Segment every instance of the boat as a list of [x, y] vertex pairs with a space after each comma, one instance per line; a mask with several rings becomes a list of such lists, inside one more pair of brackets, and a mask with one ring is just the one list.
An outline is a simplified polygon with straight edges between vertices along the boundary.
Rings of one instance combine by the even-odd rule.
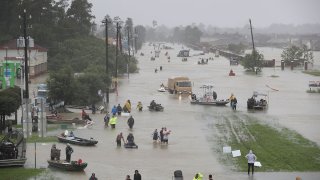
[[166, 90], [164, 86], [161, 86], [158, 90], [158, 92], [166, 92]]
[[150, 111], [163, 111], [164, 109], [164, 107], [160, 104], [156, 104], [155, 108], [151, 108], [149, 105], [148, 107]]
[[263, 110], [267, 108], [268, 107], [268, 103], [267, 99], [268, 95], [263, 93], [260, 93], [256, 91], [254, 91], [253, 94], [253, 96], [247, 100], [247, 109], [259, 110]]
[[86, 146], [93, 146], [98, 143], [98, 141], [93, 139], [94, 138], [88, 139], [86, 139], [77, 137], [67, 136], [62, 136], [61, 135], [57, 136], [57, 137], [60, 142], [73, 144], [77, 145]]
[[155, 57], [151, 57], [150, 60], [153, 61], [155, 60]]
[[123, 147], [133, 149], [138, 149], [138, 145], [134, 144], [135, 145], [130, 145], [127, 143], [123, 145], [125, 146]]
[[204, 65], [208, 64], [208, 59], [204, 60], [202, 57], [201, 61], [198, 61], [198, 65]]
[[216, 97], [217, 95], [215, 91], [212, 91], [213, 87], [212, 85], [203, 85], [201, 88], [203, 89], [203, 93], [202, 97], [198, 98], [197, 98], [195, 94], [192, 94], [192, 100], [189, 102], [192, 104], [207, 105], [220, 106], [224, 106], [230, 102], [228, 99], [224, 100], [225, 99], [217, 100]]
[[187, 60], [187, 58], [185, 56], [183, 59], [182, 57], [182, 62], [186, 62]]
[[78, 118], [68, 119], [62, 119], [62, 117], [56, 116], [57, 117], [52, 116], [48, 115], [50, 116], [47, 116], [47, 122], [50, 124], [73, 124], [71, 123], [80, 124], [85, 124], [86, 121]]
[[69, 162], [62, 160], [47, 160], [47, 161], [49, 165], [49, 166], [53, 167], [67, 171], [82, 171], [87, 167], [87, 163], [82, 163], [84, 162], [78, 163], [77, 161], [73, 161]]
[[26, 154], [26, 139], [25, 139], [22, 131], [18, 130], [12, 130], [5, 135], [0, 142], [0, 167], [25, 166], [24, 165], [27, 159], [25, 156]]

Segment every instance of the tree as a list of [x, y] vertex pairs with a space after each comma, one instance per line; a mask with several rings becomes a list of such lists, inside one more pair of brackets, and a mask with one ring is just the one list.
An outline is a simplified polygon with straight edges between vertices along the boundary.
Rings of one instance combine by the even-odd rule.
[[262, 64], [262, 60], [264, 60], [264, 58], [263, 54], [261, 54], [257, 51], [256, 50], [251, 53], [253, 54], [246, 54], [244, 58], [242, 59], [241, 63], [244, 67], [245, 69], [249, 71], [254, 71], [252, 72], [256, 71], [256, 72], [260, 70], [261, 70]]
[[1, 134], [2, 132], [5, 128], [5, 116], [10, 116], [11, 114], [16, 112], [19, 107], [21, 103], [20, 89], [19, 87], [15, 87], [13, 88], [9, 88], [4, 90], [0, 92], [0, 130]]
[[136, 43], [136, 48], [135, 46], [136, 50], [137, 50], [141, 49], [142, 45], [145, 41], [146, 37], [146, 30], [144, 26], [138, 25], [139, 26], [135, 26], [135, 32], [136, 38], [135, 36], [136, 40], [135, 39]]
[[292, 60], [296, 60], [301, 59], [303, 55], [303, 51], [302, 49], [298, 47], [293, 45], [293, 46], [287, 48], [283, 50], [282, 54], [281, 55], [283, 61], [284, 59], [285, 63], [288, 63], [292, 61]]
[[90, 3], [86, 0], [73, 0], [70, 7], [67, 11], [68, 22], [74, 27], [74, 33], [78, 33], [80, 35], [88, 35], [91, 31], [91, 30], [93, 23], [91, 22], [94, 18], [94, 17], [91, 13], [92, 4]]

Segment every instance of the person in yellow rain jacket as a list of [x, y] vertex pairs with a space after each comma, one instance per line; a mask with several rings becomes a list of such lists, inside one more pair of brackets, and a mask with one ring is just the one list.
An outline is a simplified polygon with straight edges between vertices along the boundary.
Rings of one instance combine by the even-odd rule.
[[124, 106], [123, 111], [127, 113], [130, 113], [131, 111], [131, 104], [130, 100], [127, 100]]
[[198, 172], [193, 179], [194, 180], [202, 180], [203, 176], [200, 172]]
[[114, 114], [111, 119], [110, 117], [109, 124], [110, 125], [112, 129], [114, 129], [117, 122], [117, 118]]

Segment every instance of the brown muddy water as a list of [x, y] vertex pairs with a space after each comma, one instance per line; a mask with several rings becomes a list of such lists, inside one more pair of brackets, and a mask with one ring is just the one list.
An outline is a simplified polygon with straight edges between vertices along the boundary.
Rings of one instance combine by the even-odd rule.
[[[246, 114], [254, 117], [258, 120], [277, 126], [283, 126], [296, 131], [312, 141], [320, 145], [320, 94], [307, 94], [308, 80], [318, 80], [313, 76], [301, 73], [301, 70], [288, 70], [282, 71], [278, 68], [265, 68], [260, 75], [247, 74], [241, 66], [229, 66], [229, 61], [223, 57], [216, 58], [213, 53], [200, 56], [189, 57], [187, 62], [182, 62], [181, 58], [175, 57], [183, 46], [167, 44], [175, 48], [171, 50], [162, 50], [159, 58], [154, 61], [149, 61], [154, 47], [146, 45], [141, 50], [146, 56], [138, 56], [140, 72], [135, 74], [130, 74], [129, 80], [125, 75], [120, 81], [118, 95], [110, 93], [110, 107], [119, 103], [123, 105], [127, 99], [131, 100], [133, 108], [132, 114], [135, 119], [133, 130], [129, 130], [126, 122], [128, 117], [119, 117], [115, 131], [104, 127], [103, 114], [91, 115], [96, 123], [91, 128], [74, 130], [75, 135], [82, 137], [93, 137], [100, 142], [94, 147], [88, 147], [72, 146], [74, 150], [71, 158], [75, 160], [80, 158], [89, 164], [83, 173], [73, 172], [65, 172], [53, 169], [43, 178], [48, 179], [88, 179], [93, 171], [99, 179], [112, 180], [124, 180], [127, 174], [133, 176], [135, 169], [139, 170], [144, 180], [171, 180], [175, 170], [181, 169], [185, 179], [192, 179], [196, 172], [202, 172], [206, 179], [209, 174], [214, 174], [214, 179], [230, 180], [235, 179], [244, 179], [267, 180], [273, 179], [292, 180], [299, 175], [304, 179], [320, 180], [320, 173], [278, 172], [266, 172], [260, 173], [258, 168], [254, 177], [248, 177], [245, 172], [236, 172], [218, 161], [218, 154], [213, 150], [218, 146], [212, 136], [214, 129], [207, 125], [219, 123], [219, 114], [229, 117]], [[199, 88], [204, 84], [212, 84], [218, 95], [218, 99], [227, 99], [233, 92], [238, 100], [237, 112], [233, 112], [229, 106], [221, 107], [214, 107], [195, 105], [191, 105], [187, 96], [172, 95], [167, 92], [163, 93], [157, 91], [161, 83], [166, 84], [168, 78], [175, 76], [188, 76], [193, 83], [193, 92], [199, 95], [203, 91]], [[246, 100], [252, 96], [253, 91], [260, 91], [269, 95], [269, 108], [263, 112], [248, 112], [246, 108]], [[117, 148], [115, 142], [116, 134], [124, 132], [125, 138], [130, 131], [134, 134], [136, 143], [139, 145], [139, 149], [133, 149]], [[165, 126], [172, 131], [169, 137], [169, 146], [154, 144], [152, 140], [152, 132]], [[46, 160], [49, 158], [51, 143], [39, 144], [37, 146], [37, 167], [48, 167]], [[28, 144], [26, 167], [34, 167], [34, 144]], [[149, 112], [146, 108], [152, 99], [164, 106], [164, 112]], [[215, 60], [209, 60], [208, 65], [197, 65], [198, 58], [208, 58], [213, 56]], [[144, 106], [143, 112], [138, 112], [135, 108], [139, 100]], [[62, 149], [62, 158], [65, 158], [65, 144], [57, 143], [57, 147]], [[227, 76], [231, 68], [236, 74], [235, 78]], [[167, 51], [171, 58], [170, 63], [164, 55]], [[162, 66], [163, 70], [155, 74], [154, 70]], [[71, 109], [79, 114], [80, 110]], [[191, 51], [191, 55], [197, 52]], [[274, 75], [279, 77], [270, 77]]]

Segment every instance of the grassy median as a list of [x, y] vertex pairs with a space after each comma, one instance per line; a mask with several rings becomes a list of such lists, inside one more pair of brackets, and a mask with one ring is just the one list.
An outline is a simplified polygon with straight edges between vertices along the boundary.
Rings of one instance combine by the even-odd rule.
[[247, 171], [247, 159], [244, 157], [250, 149], [254, 151], [258, 159], [257, 160], [261, 162], [262, 166], [258, 171], [320, 171], [320, 149], [317, 144], [308, 140], [294, 131], [285, 128], [275, 127], [259, 122], [251, 117], [247, 116], [240, 118], [225, 118], [225, 122], [216, 125], [220, 135], [219, 140], [219, 144], [224, 145], [222, 146], [228, 145], [232, 147], [232, 150], [236, 150], [240, 149], [242, 156], [234, 158], [229, 154], [222, 154], [222, 150], [218, 150], [222, 155], [220, 160], [229, 165], [235, 165], [237, 171]]
[[45, 169], [29, 169], [21, 167], [22, 168], [1, 168], [0, 171], [0, 179], [9, 180], [26, 180], [33, 177], [40, 175], [41, 173], [45, 171]]

